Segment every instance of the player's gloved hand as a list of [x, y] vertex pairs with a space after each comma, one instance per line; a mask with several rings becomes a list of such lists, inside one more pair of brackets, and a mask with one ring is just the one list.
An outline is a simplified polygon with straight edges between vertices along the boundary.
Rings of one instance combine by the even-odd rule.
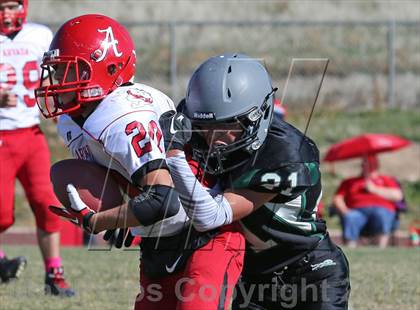
[[65, 208], [53, 206], [49, 206], [49, 208], [52, 212], [69, 220], [75, 224], [82, 227], [88, 232], [93, 233], [92, 228], [89, 223], [90, 218], [96, 213], [86, 205], [82, 200], [73, 184], [68, 184], [66, 189], [68, 194], [69, 199], [71, 204], [70, 207]]
[[104, 240], [109, 242], [110, 244], [115, 245], [116, 248], [121, 248], [124, 243], [124, 247], [129, 247], [131, 246], [134, 239], [134, 237], [131, 233], [130, 229], [128, 228], [119, 228], [121, 229], [117, 229], [107, 230], [105, 233], [103, 237]]
[[191, 121], [184, 114], [173, 111], [168, 111], [161, 115], [159, 121], [160, 125], [163, 132], [165, 147], [167, 151], [174, 149], [183, 150], [185, 145], [190, 141], [192, 133], [192, 128]]

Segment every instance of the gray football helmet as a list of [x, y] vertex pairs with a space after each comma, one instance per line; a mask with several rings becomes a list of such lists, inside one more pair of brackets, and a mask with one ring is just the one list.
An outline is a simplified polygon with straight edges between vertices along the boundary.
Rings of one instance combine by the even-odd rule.
[[194, 134], [192, 139], [193, 155], [210, 174], [220, 174], [232, 170], [248, 161], [253, 153], [261, 147], [267, 136], [269, 127], [272, 122], [274, 94], [277, 88], [273, 88], [270, 76], [263, 65], [257, 60], [241, 54], [224, 54], [217, 56], [211, 57], [198, 67], [190, 79], [185, 100], [183, 111], [191, 120], [194, 128], [205, 129], [207, 125], [213, 127], [218, 124], [239, 123], [243, 130], [242, 136], [229, 145], [208, 146], [199, 135]]

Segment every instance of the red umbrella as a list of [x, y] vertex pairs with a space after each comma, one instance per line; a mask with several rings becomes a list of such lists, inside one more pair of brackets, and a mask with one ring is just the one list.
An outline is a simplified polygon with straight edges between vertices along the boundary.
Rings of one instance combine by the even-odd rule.
[[363, 134], [342, 141], [331, 146], [324, 159], [326, 161], [335, 161], [364, 156], [373, 155], [378, 153], [396, 150], [404, 147], [410, 144], [411, 142], [395, 135], [383, 134]]

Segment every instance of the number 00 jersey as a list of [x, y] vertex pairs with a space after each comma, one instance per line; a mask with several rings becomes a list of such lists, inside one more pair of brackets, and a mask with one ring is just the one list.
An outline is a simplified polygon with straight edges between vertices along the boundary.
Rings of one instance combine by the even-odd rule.
[[[136, 184], [144, 175], [153, 170], [161, 168], [166, 168], [164, 142], [159, 123], [159, 116], [167, 111], [175, 109], [172, 100], [158, 90], [145, 85], [136, 83], [132, 85], [120, 87], [107, 96], [103, 100], [94, 111], [84, 122], [82, 128], [67, 115], [60, 116], [58, 124], [58, 131], [74, 157], [85, 160], [94, 161], [100, 165], [116, 171], [122, 175], [130, 182]], [[173, 217], [166, 219], [155, 225], [145, 227], [140, 226], [132, 231], [137, 234], [148, 237], [169, 235], [181, 230], [187, 218], [184, 210], [181, 206], [178, 214]]]
[[42, 25], [31, 23], [25, 23], [22, 28], [13, 39], [0, 34], [0, 88], [3, 92], [7, 91], [16, 95], [18, 100], [16, 107], [0, 108], [0, 130], [10, 130], [30, 127], [39, 123], [39, 112], [34, 95], [34, 89], [39, 86], [40, 74], [40, 63], [42, 59], [44, 51], [48, 50], [52, 37], [52, 33], [50, 29]]
[[247, 164], [229, 174], [226, 179], [230, 180], [227, 185], [233, 189], [246, 188], [257, 192], [278, 193], [271, 201], [266, 203], [241, 221], [249, 246], [248, 256], [259, 255], [259, 265], [264, 269], [264, 255], [274, 265], [295, 255], [293, 248], [299, 253], [303, 250], [308, 249], [322, 239], [326, 229], [324, 222], [316, 219], [316, 210], [322, 193], [319, 166], [319, 153], [315, 143], [291, 125], [279, 119], [274, 118], [264, 145]]

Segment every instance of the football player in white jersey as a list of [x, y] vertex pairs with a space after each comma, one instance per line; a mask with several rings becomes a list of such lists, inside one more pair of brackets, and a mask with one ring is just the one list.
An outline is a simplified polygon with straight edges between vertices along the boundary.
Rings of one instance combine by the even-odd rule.
[[[45, 293], [54, 295], [73, 296], [74, 292], [64, 280], [59, 246], [60, 238], [59, 234], [60, 224], [60, 219], [48, 210], [48, 206], [57, 202], [49, 180], [50, 155], [45, 138], [39, 127], [39, 113], [33, 91], [39, 83], [40, 77], [39, 65], [44, 51], [48, 49], [52, 36], [51, 30], [45, 26], [32, 23], [26, 23], [28, 0], [0, 0], [0, 187], [2, 191], [0, 197], [0, 232], [6, 231], [14, 222], [14, 185], [16, 177], [21, 183], [36, 219], [38, 243], [43, 257], [46, 271], [45, 284]], [[14, 259], [7, 259], [0, 248], [0, 279], [6, 283], [9, 279], [18, 277], [26, 263], [25, 257], [18, 257]]]
[[[243, 253], [235, 250], [244, 244], [242, 235], [233, 229], [217, 230], [201, 233], [192, 229], [187, 216], [180, 203], [167, 168], [163, 137], [158, 118], [165, 112], [175, 110], [173, 102], [163, 93], [149, 86], [133, 82], [136, 58], [134, 45], [128, 31], [116, 21], [106, 16], [92, 14], [76, 17], [64, 23], [53, 38], [49, 51], [45, 53], [41, 67], [50, 80], [35, 90], [38, 106], [46, 118], [60, 116], [57, 129], [74, 156], [80, 159], [92, 161], [104, 167], [116, 171], [141, 190], [140, 194], [118, 207], [96, 213], [83, 202], [72, 184], [67, 185], [70, 204], [63, 207], [50, 207], [53, 211], [78, 223], [86, 230], [95, 233], [106, 230], [131, 227], [132, 233], [142, 236], [141, 283], [142, 290], [136, 301], [135, 309], [175, 309], [224, 308], [228, 301], [225, 285], [233, 286], [238, 278], [242, 264]], [[213, 266], [194, 264], [196, 255], [208, 255], [214, 246], [223, 246], [227, 258], [208, 256], [207, 262], [214, 260], [226, 261], [225, 270], [217, 279], [211, 278]], [[210, 297], [197, 294], [207, 288], [201, 285], [210, 285]], [[208, 247], [208, 251], [196, 251]], [[213, 283], [208, 281], [217, 281], [217, 288]], [[208, 277], [196, 277], [204, 274]]]

